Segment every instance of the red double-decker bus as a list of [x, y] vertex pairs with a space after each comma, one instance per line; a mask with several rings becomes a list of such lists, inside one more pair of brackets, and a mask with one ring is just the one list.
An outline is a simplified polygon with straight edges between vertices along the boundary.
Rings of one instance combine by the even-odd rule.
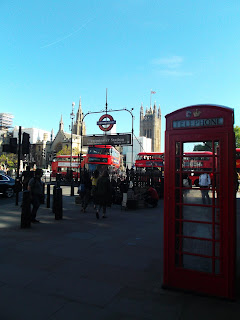
[[188, 178], [191, 180], [191, 184], [194, 185], [198, 186], [199, 184], [199, 177], [202, 172], [211, 172], [213, 167], [213, 153], [208, 151], [194, 151], [190, 152], [185, 152], [183, 156], [182, 163], [182, 167], [184, 172], [185, 170], [188, 174]]
[[152, 152], [142, 152], [138, 153], [135, 163], [136, 170], [140, 170], [143, 169], [147, 171], [147, 170], [154, 169], [160, 169], [160, 170], [164, 168], [164, 153]]
[[64, 179], [71, 169], [73, 173], [73, 178], [79, 177], [80, 173], [79, 172], [80, 166], [80, 162], [81, 162], [81, 167], [82, 169], [84, 167], [85, 161], [85, 155], [82, 156], [82, 161], [81, 161], [79, 156], [73, 155], [71, 160], [71, 155], [58, 155], [53, 159], [52, 164], [52, 177], [56, 177], [56, 173], [62, 174], [61, 175]]
[[236, 170], [238, 174], [239, 178], [240, 176], [240, 148], [236, 148]]
[[118, 150], [114, 147], [111, 145], [93, 145], [88, 147], [88, 151], [86, 155], [85, 162], [85, 168], [91, 172], [97, 169], [100, 173], [101, 172], [107, 169], [110, 172], [115, 171], [120, 168], [120, 154]]

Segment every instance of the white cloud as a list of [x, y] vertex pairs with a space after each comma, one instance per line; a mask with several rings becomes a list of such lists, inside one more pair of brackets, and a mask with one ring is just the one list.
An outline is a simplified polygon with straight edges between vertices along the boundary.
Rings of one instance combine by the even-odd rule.
[[182, 69], [183, 61], [184, 61], [183, 57], [179, 56], [169, 56], [171, 57], [161, 58], [157, 58], [152, 60], [152, 63], [157, 69], [158, 74], [168, 76], [191, 76], [192, 74], [191, 72], [187, 72], [180, 69]]
[[170, 69], [174, 69], [180, 67], [183, 61], [183, 58], [180, 56], [171, 56], [173, 57], [163, 58], [158, 58], [153, 60], [152, 63], [156, 65], [163, 65]]

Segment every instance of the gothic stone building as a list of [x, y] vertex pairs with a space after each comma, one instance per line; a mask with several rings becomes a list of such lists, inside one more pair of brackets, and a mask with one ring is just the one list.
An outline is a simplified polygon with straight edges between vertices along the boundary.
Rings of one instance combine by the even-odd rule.
[[[72, 132], [72, 143], [73, 149], [76, 148], [80, 150], [81, 146], [81, 128], [82, 130], [82, 135], [85, 135], [86, 133], [85, 123], [82, 121], [83, 117], [82, 109], [81, 104], [81, 98], [79, 102], [79, 107], [76, 115], [76, 119], [73, 125]], [[59, 125], [59, 130], [56, 135], [51, 145], [51, 151], [57, 152], [64, 148], [65, 145], [67, 148], [71, 148], [71, 133], [64, 132], [64, 124], [61, 116], [61, 119]], [[81, 127], [82, 124], [82, 129]]]
[[140, 113], [140, 136], [142, 136], [153, 139], [152, 140], [152, 152], [160, 152], [161, 150], [161, 114], [160, 105], [157, 111], [156, 103], [154, 103], [154, 107], [150, 106], [150, 109], [146, 108], [145, 116], [144, 113], [143, 106], [141, 106]]

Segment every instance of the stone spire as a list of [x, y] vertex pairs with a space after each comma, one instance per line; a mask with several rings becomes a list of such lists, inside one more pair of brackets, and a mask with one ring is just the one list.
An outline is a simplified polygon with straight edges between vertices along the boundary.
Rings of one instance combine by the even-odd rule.
[[157, 115], [157, 111], [156, 102], [154, 102], [154, 106], [153, 111], [154, 115]]
[[63, 121], [62, 116], [61, 114], [61, 119], [59, 125], [59, 131], [64, 131], [64, 125]]
[[85, 125], [83, 121], [82, 123], [83, 115], [81, 103], [81, 98], [80, 96], [79, 105], [79, 106], [76, 117], [76, 120], [74, 124], [73, 133], [77, 135], [81, 135], [81, 126], [83, 126], [83, 134], [85, 134]]
[[50, 141], [52, 142], [54, 138], [54, 130], [52, 128], [51, 132]]
[[81, 123], [83, 115], [82, 111], [81, 102], [81, 96], [79, 102], [79, 107], [77, 113], [76, 120], [76, 124], [79, 120]]
[[140, 114], [140, 119], [143, 119], [144, 115], [143, 103], [142, 105], [141, 103]]
[[161, 111], [160, 106], [159, 104], [158, 113], [158, 118], [161, 118]]

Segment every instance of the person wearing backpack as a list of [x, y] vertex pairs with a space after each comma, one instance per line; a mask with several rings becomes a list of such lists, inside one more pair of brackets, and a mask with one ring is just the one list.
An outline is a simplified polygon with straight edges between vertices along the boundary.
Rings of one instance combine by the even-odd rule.
[[39, 223], [40, 221], [36, 219], [37, 212], [40, 206], [42, 197], [43, 197], [43, 183], [41, 179], [43, 172], [42, 174], [42, 169], [37, 168], [35, 172], [35, 173], [34, 177], [29, 180], [28, 186], [28, 190], [30, 193], [30, 197], [32, 206], [31, 215], [31, 222], [34, 223]]

